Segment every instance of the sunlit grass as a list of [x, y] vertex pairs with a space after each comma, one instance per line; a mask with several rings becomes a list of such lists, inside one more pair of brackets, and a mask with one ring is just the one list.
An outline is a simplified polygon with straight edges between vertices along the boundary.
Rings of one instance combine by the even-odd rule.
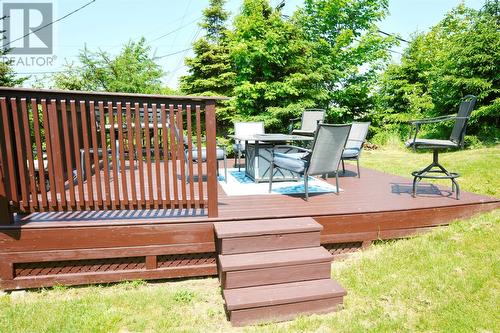
[[[446, 167], [449, 171], [461, 173], [461, 176], [458, 181], [462, 190], [466, 191], [495, 196], [500, 196], [500, 144], [494, 147], [446, 152], [440, 152], [439, 157], [440, 163]], [[411, 178], [411, 172], [417, 170], [421, 169], [432, 162], [432, 152], [416, 153], [408, 149], [392, 147], [393, 148], [383, 148], [371, 151], [365, 150], [361, 156], [361, 165], [365, 167], [376, 169], [389, 173]], [[434, 182], [450, 186], [450, 181], [446, 180], [427, 180], [426, 178], [425, 182]]]

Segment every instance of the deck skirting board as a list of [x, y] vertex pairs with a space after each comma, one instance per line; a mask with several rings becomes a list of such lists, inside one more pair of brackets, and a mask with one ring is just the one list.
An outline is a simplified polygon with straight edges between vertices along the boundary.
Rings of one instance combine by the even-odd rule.
[[[137, 224], [132, 221], [128, 224], [114, 225], [97, 225], [93, 223], [87, 225], [51, 227], [0, 226], [0, 289], [33, 288], [51, 286], [57, 284], [73, 285], [95, 283], [104, 283], [138, 279], [158, 279], [199, 276], [216, 275], [214, 229], [212, 220], [192, 221], [184, 223], [162, 223]], [[457, 219], [467, 218], [475, 214], [492, 210], [500, 207], [499, 201], [450, 206], [390, 211], [384, 212], [371, 212], [324, 216], [311, 216], [324, 227], [321, 236], [321, 244], [325, 245], [334, 256], [357, 250], [371, 241], [406, 237], [416, 233], [428, 231], [437, 226], [446, 225]]]

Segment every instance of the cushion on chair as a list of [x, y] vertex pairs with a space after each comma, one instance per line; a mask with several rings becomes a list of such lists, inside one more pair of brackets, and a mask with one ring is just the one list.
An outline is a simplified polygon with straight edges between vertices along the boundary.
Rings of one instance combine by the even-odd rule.
[[305, 155], [302, 153], [285, 154], [279, 153], [274, 153], [274, 162], [275, 166], [281, 168], [298, 173], [304, 172], [306, 165], [307, 161], [300, 158]]
[[299, 135], [310, 136], [314, 136], [315, 132], [313, 131], [306, 131], [295, 129], [292, 131], [293, 136], [294, 135]]
[[411, 147], [415, 146], [415, 148], [426, 148], [430, 149], [437, 148], [443, 148], [441, 149], [448, 148], [456, 148], [460, 145], [450, 140], [428, 139], [416, 139], [414, 142], [413, 139], [410, 139], [405, 142], [406, 147], [410, 148]]
[[[221, 148], [217, 147], [216, 152], [216, 156], [217, 160], [223, 160], [225, 155], [224, 150]], [[198, 151], [197, 149], [193, 149], [192, 153], [192, 157], [193, 161], [198, 161]], [[203, 146], [202, 151], [201, 161], [204, 162], [206, 161], [206, 147], [205, 149]]]
[[356, 148], [347, 148], [346, 150], [345, 148], [342, 154], [342, 158], [353, 158], [358, 156], [360, 151], [360, 149]]
[[243, 152], [245, 149], [244, 150], [244, 145], [240, 143], [237, 143], [233, 144], [233, 149], [235, 152], [239, 151]]

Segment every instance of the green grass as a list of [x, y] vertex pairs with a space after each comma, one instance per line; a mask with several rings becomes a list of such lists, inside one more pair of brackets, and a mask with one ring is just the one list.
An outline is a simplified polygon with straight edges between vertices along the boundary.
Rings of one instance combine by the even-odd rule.
[[[500, 145], [492, 147], [469, 150], [464, 150], [442, 153], [439, 154], [439, 160], [449, 171], [458, 172], [461, 176], [458, 181], [462, 190], [477, 193], [499, 197], [500, 195]], [[411, 172], [423, 168], [432, 162], [432, 152], [419, 153], [415, 153], [410, 150], [393, 147], [394, 148], [385, 148], [369, 151], [363, 151], [360, 161], [362, 166], [380, 170], [388, 173], [395, 174], [411, 178]], [[450, 186], [450, 181], [445, 180], [437, 181], [430, 181]], [[426, 178], [425, 182], [430, 182]]]
[[[406, 331], [445, 332], [500, 332], [500, 294], [500, 249], [498, 237], [500, 233], [500, 209], [438, 229], [430, 233], [403, 240], [379, 243], [332, 265], [332, 274], [348, 291], [343, 310], [331, 314], [300, 317], [290, 322], [233, 329], [226, 320], [218, 282], [216, 278], [192, 279], [154, 283], [138, 281], [107, 286], [63, 287], [0, 296], [0, 332], [218, 332], [237, 331], [260, 332], [383, 332]], [[498, 196], [500, 186], [495, 166], [500, 165], [498, 148], [445, 153], [442, 159], [444, 164], [462, 173], [461, 184], [464, 190]], [[419, 154], [398, 150], [379, 150], [371, 152], [364, 152], [361, 165], [379, 168], [388, 172], [406, 175], [416, 167], [427, 164], [431, 157], [429, 154]]]

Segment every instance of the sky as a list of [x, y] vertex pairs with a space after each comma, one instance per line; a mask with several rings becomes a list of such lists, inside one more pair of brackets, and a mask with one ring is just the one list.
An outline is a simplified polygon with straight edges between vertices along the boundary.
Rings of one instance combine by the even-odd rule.
[[[203, 9], [208, 6], [209, 0], [143, 0], [97, 0], [88, 6], [53, 25], [54, 48], [51, 61], [47, 60], [32, 64], [27, 61], [15, 67], [15, 71], [25, 76], [30, 74], [31, 78], [25, 85], [30, 85], [38, 77], [62, 70], [65, 63], [76, 62], [78, 53], [85, 45], [91, 50], [103, 50], [113, 55], [119, 52], [123, 44], [130, 40], [137, 40], [144, 35], [154, 55], [161, 58], [157, 60], [165, 72], [164, 83], [173, 88], [177, 88], [179, 77], [187, 73], [183, 58], [192, 56], [191, 44], [204, 33], [197, 24], [200, 21]], [[406, 40], [416, 31], [426, 31], [442, 19], [446, 13], [463, 1], [455, 0], [389, 0], [389, 13], [385, 19], [379, 23], [380, 30], [390, 33], [398, 34]], [[89, 0], [53, 0], [53, 21], [91, 1]], [[291, 15], [304, 0], [287, 0], [283, 10], [284, 14]], [[242, 0], [227, 0], [226, 9], [235, 15], [242, 4]], [[484, 4], [484, 0], [464, 0], [466, 6], [478, 9]], [[402, 43], [399, 47], [394, 47], [394, 61], [398, 61], [399, 57], [398, 53], [406, 46]], [[1, 2], [50, 2], [50, 0], [11, 0]], [[272, 5], [277, 5], [281, 0], [270, 0]]]

